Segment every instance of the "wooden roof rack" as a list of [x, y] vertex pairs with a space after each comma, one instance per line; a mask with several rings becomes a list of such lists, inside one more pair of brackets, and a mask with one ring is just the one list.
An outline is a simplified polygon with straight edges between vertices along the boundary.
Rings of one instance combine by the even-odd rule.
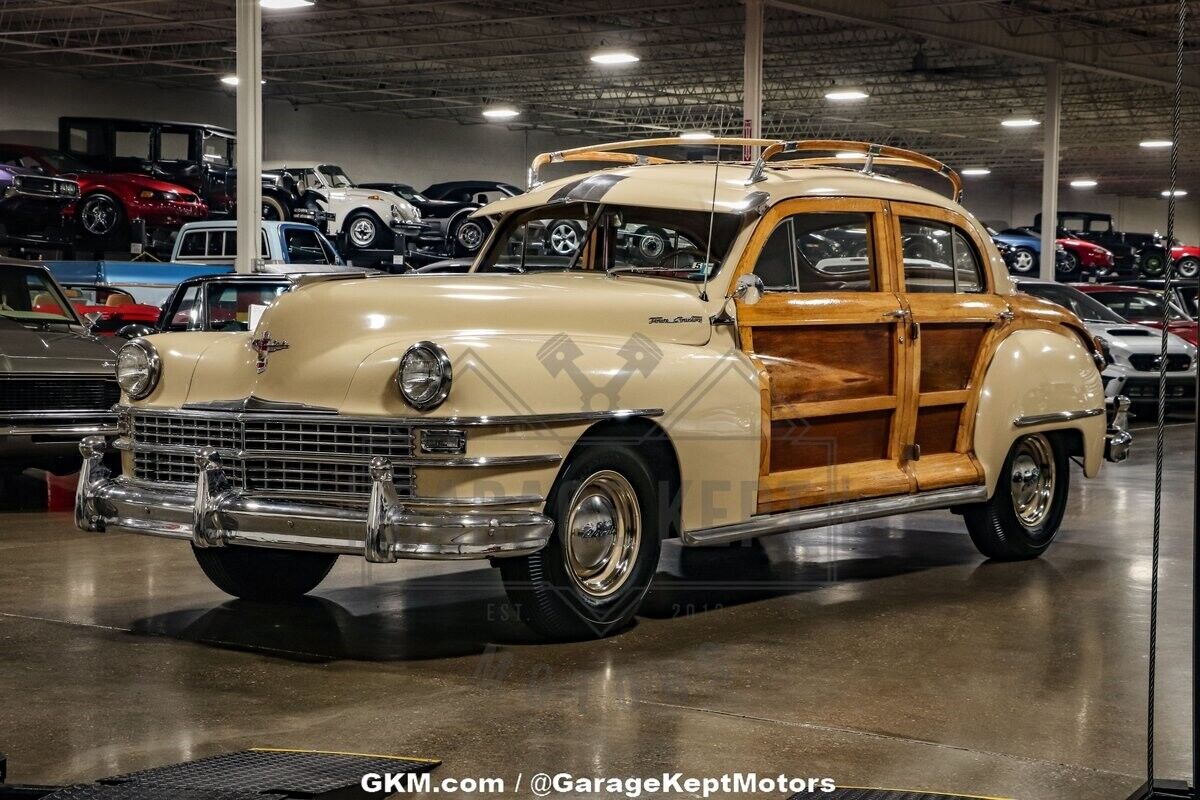
[[[679, 137], [664, 137], [594, 145], [538, 154], [531, 163], [528, 179], [529, 189], [540, 185], [540, 171], [546, 164], [569, 162], [599, 162], [628, 165], [679, 163], [680, 159], [651, 156], [629, 151], [650, 147], [749, 147], [762, 148], [761, 155], [755, 160], [748, 185], [764, 180], [766, 167], [810, 166], [827, 165], [850, 166], [844, 158], [807, 156], [814, 152], [846, 152], [863, 154], [864, 162], [861, 173], [872, 174], [876, 166], [903, 166], [929, 170], [944, 178], [952, 185], [954, 201], [961, 199], [962, 181], [956, 172], [940, 161], [916, 152], [886, 145], [846, 140], [806, 140], [788, 141], [734, 137], [716, 137], [705, 139], [686, 139]], [[729, 159], [730, 163], [748, 163], [740, 159]]]

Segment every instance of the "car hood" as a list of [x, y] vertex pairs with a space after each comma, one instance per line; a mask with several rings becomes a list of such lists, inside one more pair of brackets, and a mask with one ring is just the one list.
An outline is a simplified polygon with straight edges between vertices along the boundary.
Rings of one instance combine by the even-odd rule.
[[115, 354], [108, 344], [84, 334], [80, 328], [54, 325], [45, 330], [32, 329], [11, 320], [0, 318], [0, 373], [71, 373], [112, 375], [115, 364]]
[[[400, 357], [414, 342], [431, 341], [444, 347], [453, 363], [463, 358], [507, 376], [515, 358], [533, 360], [548, 347], [617, 352], [634, 341], [653, 343], [654, 347], [707, 344], [712, 331], [697, 285], [656, 278], [570, 273], [546, 273], [535, 275], [410, 275], [357, 279], [319, 279], [284, 294], [265, 312], [255, 332], [213, 340], [196, 362], [186, 400], [191, 404], [249, 397], [341, 408], [354, 380], [366, 381], [375, 393], [395, 390], [391, 383]], [[268, 354], [268, 368], [259, 374], [249, 340], [266, 338], [283, 347]], [[386, 377], [355, 379], [357, 374]]]
[[[1133, 324], [1117, 324], [1084, 320], [1084, 324], [1093, 336], [1101, 337], [1108, 341], [1114, 353], [1122, 352], [1126, 354], [1156, 353], [1160, 352], [1160, 343], [1161, 331], [1148, 326]], [[1176, 335], [1168, 333], [1168, 353], [1186, 353], [1195, 357], [1196, 348]]]

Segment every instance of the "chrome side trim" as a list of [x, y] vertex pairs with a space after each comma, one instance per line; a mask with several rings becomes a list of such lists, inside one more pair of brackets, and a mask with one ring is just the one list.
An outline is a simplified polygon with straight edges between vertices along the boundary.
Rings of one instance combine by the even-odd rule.
[[1056, 412], [1046, 414], [1022, 416], [1015, 419], [1013, 424], [1017, 427], [1031, 427], [1045, 424], [1069, 422], [1079, 419], [1103, 415], [1105, 411], [1104, 407], [1097, 409], [1092, 409]]
[[118, 432], [116, 424], [95, 423], [97, 424], [65, 425], [20, 425], [0, 426], [0, 436], [72, 435], [80, 436], [97, 435], [115, 436]]
[[[253, 411], [212, 410], [223, 406], [207, 406], [203, 408], [193, 404], [188, 404], [181, 408], [164, 408], [118, 405], [115, 410], [138, 415], [162, 415], [247, 420], [268, 418], [272, 420], [291, 421], [313, 421], [314, 416], [327, 412], [332, 421], [356, 423], [388, 424], [427, 427], [527, 426], [557, 424], [637, 417], [660, 417], [666, 412], [661, 408], [624, 409], [609, 411], [587, 411], [540, 414], [466, 417], [416, 417], [352, 416], [315, 410], [302, 412], [264, 413]], [[226, 404], [224, 408], [231, 409], [235, 407]], [[242, 401], [227, 401], [235, 404]]]
[[823, 527], [835, 524], [859, 521], [917, 511], [939, 509], [959, 505], [987, 501], [987, 490], [984, 485], [971, 486], [937, 490], [915, 494], [871, 499], [753, 517], [743, 522], [684, 532], [681, 539], [685, 545], [703, 545], [727, 543], [744, 539]]
[[[236, 450], [224, 448], [202, 448], [177, 445], [156, 445], [133, 443], [125, 436], [113, 442], [113, 448], [135, 452], [158, 453], [193, 456], [205, 449], [210, 449], [220, 457], [241, 460], [290, 461], [312, 463], [353, 464], [370, 464], [372, 456], [350, 456], [271, 450]], [[429, 455], [418, 457], [389, 459], [394, 466], [442, 468], [451, 467], [501, 467], [558, 463], [563, 458], [559, 453], [509, 456], [445, 456]]]

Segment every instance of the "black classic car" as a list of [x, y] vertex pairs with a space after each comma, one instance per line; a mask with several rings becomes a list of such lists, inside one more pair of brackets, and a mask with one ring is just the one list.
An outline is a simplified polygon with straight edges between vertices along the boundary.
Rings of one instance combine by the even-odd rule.
[[481, 206], [496, 200], [523, 194], [523, 190], [516, 186], [505, 182], [482, 180], [462, 180], [432, 184], [420, 194], [429, 199], [473, 203]]
[[45, 175], [35, 170], [10, 164], [0, 163], [0, 244], [22, 246], [58, 246], [67, 244], [71, 238], [66, 219], [79, 195], [79, 183], [73, 180]]
[[[1115, 270], [1118, 275], [1131, 275], [1139, 272], [1149, 277], [1159, 277], [1165, 270], [1166, 249], [1162, 240], [1157, 234], [1118, 231], [1112, 214], [1097, 212], [1058, 211], [1058, 227], [1070, 235], [1100, 245], [1113, 253]], [[1041, 213], [1034, 216], [1033, 230], [1041, 230]]]
[[396, 195], [409, 202], [421, 213], [421, 232], [409, 243], [408, 257], [416, 261], [472, 256], [480, 249], [493, 227], [491, 222], [485, 218], [472, 218], [471, 214], [482, 206], [475, 197], [470, 200], [438, 200], [432, 199], [417, 191], [410, 184], [380, 182], [359, 184], [361, 188], [368, 188], [386, 191]]
[[104, 340], [93, 337], [47, 269], [27, 262], [0, 259], [0, 472], [13, 473], [33, 466], [61, 474], [74, 472], [80, 465], [79, 442], [84, 435], [116, 435], [116, 416], [111, 410], [120, 395], [115, 378], [116, 355]]

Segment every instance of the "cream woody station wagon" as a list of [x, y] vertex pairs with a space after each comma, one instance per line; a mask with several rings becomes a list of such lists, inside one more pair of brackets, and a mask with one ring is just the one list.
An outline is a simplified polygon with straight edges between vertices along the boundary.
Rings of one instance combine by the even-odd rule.
[[[251, 333], [169, 333], [131, 341], [119, 354], [121, 476], [103, 466], [104, 440], [86, 439], [75, 514], [80, 528], [166, 536], [189, 542], [204, 572], [224, 591], [246, 598], [283, 599], [314, 590], [341, 554], [387, 563], [400, 559], [491, 559], [525, 622], [548, 637], [599, 637], [630, 622], [651, 583], [664, 537], [699, 547], [918, 510], [949, 509], [961, 515], [978, 550], [995, 560], [1032, 558], [1046, 550], [1064, 518], [1072, 458], [1088, 477], [1125, 456], [1130, 441], [1120, 400], [1107, 415], [1098, 348], [1079, 320], [1059, 307], [1016, 293], [983, 226], [958, 204], [959, 176], [932, 158], [895, 148], [854, 142], [715, 139], [717, 160], [674, 161], [663, 152], [696, 153], [695, 142], [660, 139], [543, 154], [533, 161], [530, 192], [495, 202], [479, 212], [500, 221], [468, 274], [315, 275], [278, 299]], [[954, 198], [879, 173], [884, 167], [945, 178]], [[607, 169], [541, 182], [542, 169], [563, 162], [604, 163]]]

